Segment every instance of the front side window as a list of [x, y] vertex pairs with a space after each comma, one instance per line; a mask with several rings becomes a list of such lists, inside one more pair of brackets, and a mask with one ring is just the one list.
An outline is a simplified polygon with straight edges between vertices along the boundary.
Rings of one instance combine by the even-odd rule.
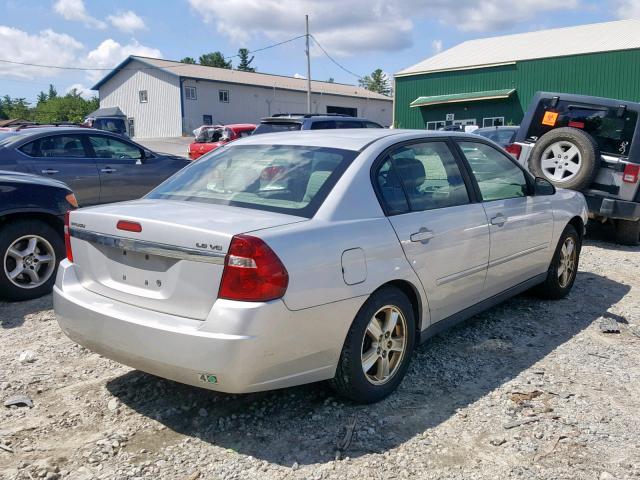
[[229, 91], [227, 90], [219, 90], [219, 101], [223, 103], [228, 103], [229, 101]]
[[196, 100], [197, 96], [196, 87], [192, 86], [185, 86], [185, 98], [189, 100]]
[[59, 136], [44, 137], [39, 140], [39, 147], [36, 155], [39, 157], [49, 157], [56, 158], [65, 157], [80, 158], [89, 157], [86, 153], [80, 137], [76, 136], [58, 135]]
[[147, 103], [148, 101], [148, 94], [147, 90], [140, 90], [139, 93], [139, 99], [140, 103]]
[[150, 193], [147, 197], [230, 205], [291, 214], [310, 218], [322, 203], [337, 180], [358, 153], [354, 151], [321, 147], [278, 145], [236, 145], [232, 143], [203, 157], [178, 173]]
[[88, 137], [93, 148], [96, 158], [105, 159], [127, 159], [138, 160], [142, 158], [142, 151], [137, 147], [129, 143], [105, 136], [92, 135]]
[[524, 171], [519, 167], [508, 157], [493, 147], [482, 143], [470, 142], [458, 142], [469, 164], [478, 184], [483, 200], [488, 201], [499, 200], [511, 198], [523, 197], [527, 195], [529, 188]]
[[469, 196], [459, 168], [446, 142], [434, 141], [403, 146], [391, 152], [376, 175], [376, 179], [381, 196], [387, 207], [387, 211], [391, 214], [403, 213], [407, 207], [411, 211], [421, 211], [463, 205], [469, 203]]

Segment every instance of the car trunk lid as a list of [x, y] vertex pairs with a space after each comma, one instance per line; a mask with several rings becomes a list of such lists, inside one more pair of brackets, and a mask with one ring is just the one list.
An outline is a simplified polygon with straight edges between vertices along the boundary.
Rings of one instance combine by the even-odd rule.
[[139, 200], [131, 202], [101, 206], [73, 212], [70, 219], [73, 256], [79, 278], [84, 288], [112, 299], [144, 308], [184, 317], [205, 320], [216, 299], [223, 270], [225, 254], [234, 235], [306, 220], [302, 217], [229, 206], [166, 200]]

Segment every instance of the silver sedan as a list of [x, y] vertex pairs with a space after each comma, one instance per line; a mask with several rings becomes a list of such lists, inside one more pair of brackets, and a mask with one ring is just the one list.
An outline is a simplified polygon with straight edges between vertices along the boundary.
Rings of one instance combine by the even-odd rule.
[[107, 357], [155, 375], [217, 391], [239, 393], [266, 390], [330, 379], [339, 393], [360, 402], [374, 402], [391, 393], [404, 378], [415, 346], [445, 328], [532, 287], [546, 299], [566, 297], [575, 281], [587, 210], [582, 194], [554, 188], [548, 181], [534, 178], [494, 144], [477, 136], [458, 133], [370, 129], [266, 134], [234, 142], [191, 164], [140, 200], [71, 211], [66, 228], [67, 259], [61, 263], [54, 292], [54, 305], [60, 326], [71, 339]]

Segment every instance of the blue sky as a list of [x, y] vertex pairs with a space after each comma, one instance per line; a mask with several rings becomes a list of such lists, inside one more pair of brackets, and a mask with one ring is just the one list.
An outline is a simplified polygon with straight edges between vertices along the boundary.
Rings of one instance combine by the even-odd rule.
[[[353, 72], [364, 75], [379, 67], [391, 74], [468, 39], [580, 24], [640, 17], [640, 0], [398, 0], [393, 2], [378, 0], [149, 0], [122, 1], [61, 0], [1, 0], [0, 5], [0, 60], [80, 68], [112, 68], [130, 53], [174, 59], [220, 50], [227, 55], [234, 55], [240, 47], [255, 49], [304, 33], [304, 13], [310, 13], [311, 32], [335, 59]], [[52, 82], [62, 94], [73, 85], [91, 95], [88, 89], [106, 72], [74, 70], [58, 70], [12, 65], [0, 62], [0, 94], [32, 100]], [[286, 75], [305, 74], [304, 39], [299, 39], [291, 43], [255, 54], [254, 65], [262, 72]], [[358, 79], [336, 66], [315, 47], [312, 51], [312, 79], [323, 80], [333, 77], [337, 82], [356, 83]]]

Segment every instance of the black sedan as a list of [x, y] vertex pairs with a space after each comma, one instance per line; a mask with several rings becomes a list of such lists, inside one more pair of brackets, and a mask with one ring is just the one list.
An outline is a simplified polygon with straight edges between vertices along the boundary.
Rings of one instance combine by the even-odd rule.
[[86, 206], [140, 198], [171, 175], [190, 163], [188, 159], [152, 152], [122, 136], [95, 129], [71, 127], [41, 127], [0, 134], [0, 169], [36, 174], [62, 181], [72, 188], [81, 206]]
[[0, 298], [11, 300], [23, 300], [36, 298], [51, 291], [54, 282], [57, 265], [65, 255], [65, 250], [63, 230], [65, 212], [77, 208], [77, 201], [71, 190], [61, 182], [33, 175], [0, 170], [0, 259], [2, 263], [0, 270]]

